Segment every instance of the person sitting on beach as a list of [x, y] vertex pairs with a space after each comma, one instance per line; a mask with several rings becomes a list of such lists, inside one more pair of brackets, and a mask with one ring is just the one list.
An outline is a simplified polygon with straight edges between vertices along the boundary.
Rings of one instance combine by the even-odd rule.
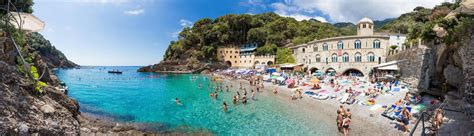
[[228, 107], [226, 103], [227, 102], [223, 102], [223, 106], [224, 112], [227, 112]]
[[397, 107], [402, 105], [403, 101], [401, 98], [399, 101], [395, 102], [395, 104]]
[[443, 120], [444, 116], [443, 111], [441, 108], [438, 108], [438, 110], [437, 108], [433, 117], [433, 126], [435, 130], [438, 130], [441, 126], [443, 124]]
[[343, 131], [344, 136], [348, 136], [349, 134], [349, 126], [351, 122], [351, 120], [347, 115], [345, 116], [344, 117], [342, 125]]
[[405, 108], [403, 108], [402, 113], [401, 122], [402, 120], [403, 125], [402, 125], [404, 133], [405, 132], [410, 132], [409, 127], [408, 129], [409, 122], [411, 118], [411, 116], [407, 109]]
[[177, 105], [182, 105], [179, 99], [179, 98], [178, 99], [176, 96], [175, 101]]

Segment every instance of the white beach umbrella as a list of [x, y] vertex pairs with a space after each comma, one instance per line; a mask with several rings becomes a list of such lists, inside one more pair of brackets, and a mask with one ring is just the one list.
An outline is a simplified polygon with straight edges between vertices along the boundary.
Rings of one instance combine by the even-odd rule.
[[37, 32], [43, 30], [45, 26], [45, 23], [41, 20], [35, 16], [31, 14], [25, 13], [10, 12], [10, 13], [13, 17], [10, 21], [17, 29], [21, 28], [22, 30], [32, 32]]

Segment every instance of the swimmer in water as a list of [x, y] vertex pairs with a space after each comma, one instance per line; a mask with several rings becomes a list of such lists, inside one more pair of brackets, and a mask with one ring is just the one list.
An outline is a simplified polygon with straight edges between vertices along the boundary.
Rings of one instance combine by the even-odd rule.
[[218, 95], [217, 90], [214, 94], [215, 99], [219, 98], [218, 97]]
[[198, 84], [198, 88], [202, 88], [202, 84]]
[[177, 105], [182, 105], [179, 99], [180, 98], [175, 98], [175, 101]]
[[227, 102], [223, 102], [223, 106], [224, 112], [227, 112], [228, 107], [226, 103]]
[[214, 96], [214, 95], [211, 91], [210, 96], [212, 99]]

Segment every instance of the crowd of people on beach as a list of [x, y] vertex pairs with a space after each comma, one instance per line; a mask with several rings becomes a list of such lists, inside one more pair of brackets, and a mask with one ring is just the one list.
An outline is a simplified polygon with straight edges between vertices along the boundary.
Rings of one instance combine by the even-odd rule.
[[[293, 82], [288, 83], [288, 88], [296, 88], [291, 92], [290, 99], [293, 100], [302, 99], [304, 94], [308, 93], [309, 90], [315, 92], [319, 91], [322, 92], [330, 88], [335, 92], [332, 94], [338, 94], [335, 99], [340, 99], [341, 104], [352, 104], [358, 102], [358, 104], [370, 106], [370, 105], [374, 105], [377, 98], [382, 95], [389, 94], [393, 95], [394, 90], [401, 89], [401, 83], [397, 80], [384, 80], [377, 82], [366, 82], [369, 80], [354, 76], [343, 76], [339, 75], [331, 76], [324, 75], [319, 77], [316, 82], [312, 82], [312, 75], [301, 74], [301, 75], [296, 74], [286, 77], [286, 80], [293, 80]], [[242, 74], [222, 72], [215, 72], [209, 77], [207, 87], [209, 91], [209, 97], [214, 100], [219, 98], [219, 92], [235, 92], [230, 99], [233, 105], [235, 106], [248, 104], [250, 100], [257, 101], [257, 94], [263, 90], [264, 86], [264, 82], [269, 82], [262, 79], [263, 73], [258, 76], [255, 74]], [[416, 94], [410, 94], [407, 92], [403, 98], [395, 102], [393, 107], [388, 106], [384, 112], [397, 113], [396, 119], [399, 121], [403, 132], [410, 132], [409, 126], [410, 122], [413, 118], [409, 104], [418, 104], [422, 99], [420, 95]], [[346, 136], [349, 135], [350, 125], [352, 121], [352, 114], [350, 109], [344, 109], [342, 105], [341, 105], [337, 111], [337, 129]], [[439, 128], [443, 122], [442, 119], [444, 116], [442, 109], [437, 109], [432, 120], [432, 128]], [[269, 81], [276, 86], [270, 86], [269, 92], [272, 89], [272, 93], [276, 95], [279, 91], [278, 87], [282, 84], [274, 79]], [[229, 110], [229, 106], [225, 100], [222, 103], [222, 109], [225, 113]], [[176, 97], [176, 102], [178, 105], [182, 105], [180, 100]], [[243, 85], [243, 82], [248, 82], [249, 87]], [[224, 84], [224, 80], [232, 81], [232, 82]], [[358, 100], [356, 100], [361, 97], [367, 100]], [[199, 83], [198, 88], [202, 88], [202, 84]], [[336, 96], [330, 96], [331, 100]]]

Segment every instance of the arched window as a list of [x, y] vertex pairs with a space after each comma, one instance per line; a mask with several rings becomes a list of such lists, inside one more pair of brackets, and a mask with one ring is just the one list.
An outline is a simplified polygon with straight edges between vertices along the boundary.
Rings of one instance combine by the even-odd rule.
[[373, 48], [380, 48], [380, 41], [376, 39], [376, 40], [373, 41]]
[[335, 53], [331, 55], [333, 56], [331, 58], [332, 62], [337, 62], [338, 60], [337, 61], [338, 57]]
[[328, 45], [329, 44], [325, 43], [323, 45], [323, 51], [327, 51], [328, 49]]
[[368, 62], [374, 62], [375, 61], [375, 57], [374, 54], [375, 53], [369, 52], [367, 56]]
[[316, 57], [316, 62], [321, 62], [321, 59], [319, 54], [317, 54]]
[[337, 44], [337, 49], [344, 49], [344, 45], [342, 41], [339, 41]]
[[362, 54], [358, 52], [356, 53], [355, 54], [355, 62], [361, 62], [362, 58], [361, 55]]
[[348, 53], [344, 53], [342, 58], [343, 62], [349, 62], [349, 54]]
[[313, 48], [313, 52], [319, 51], [318, 50], [318, 49], [317, 45], [314, 45]]
[[305, 53], [305, 48], [302, 48], [302, 53]]
[[360, 40], [356, 40], [354, 43], [354, 48], [356, 49], [360, 49], [361, 47], [361, 41]]

